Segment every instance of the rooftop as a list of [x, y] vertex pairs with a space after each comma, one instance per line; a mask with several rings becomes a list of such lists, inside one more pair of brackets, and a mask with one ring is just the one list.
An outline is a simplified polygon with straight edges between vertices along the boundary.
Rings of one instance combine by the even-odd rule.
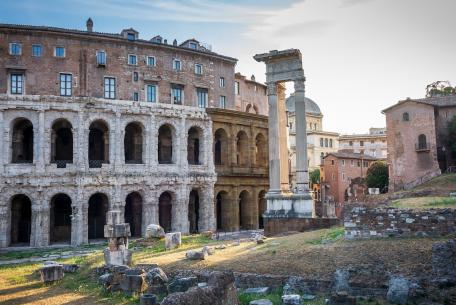
[[340, 152], [334, 153], [330, 153], [323, 158], [325, 158], [331, 155], [338, 158], [343, 159], [351, 159], [368, 160], [375, 161], [380, 159], [373, 157], [369, 155], [359, 153], [355, 153], [339, 151]]
[[[322, 115], [322, 113], [317, 103], [312, 100], [309, 98], [305, 97], [305, 103], [306, 113], [311, 114], [318, 115]], [[295, 112], [295, 98], [294, 94], [291, 94], [286, 100], [286, 110], [290, 112]]]
[[381, 111], [384, 113], [394, 108], [395, 107], [407, 102], [414, 102], [428, 105], [436, 107], [447, 107], [456, 106], [456, 95], [446, 95], [448, 96], [430, 97], [418, 99], [412, 99], [408, 98], [404, 100], [402, 100], [391, 106]]

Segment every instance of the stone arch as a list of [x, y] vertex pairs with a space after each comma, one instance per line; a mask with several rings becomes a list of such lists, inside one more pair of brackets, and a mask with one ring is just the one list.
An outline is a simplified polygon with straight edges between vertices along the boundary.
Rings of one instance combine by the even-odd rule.
[[19, 245], [30, 245], [31, 228], [32, 212], [32, 203], [29, 197], [23, 194], [18, 194], [11, 197], [10, 229], [10, 246]]
[[109, 163], [109, 125], [103, 120], [99, 119], [94, 121], [90, 124], [89, 131], [88, 155], [89, 161], [89, 166], [95, 168], [100, 167], [104, 163]]
[[217, 129], [214, 135], [214, 161], [215, 165], [228, 165], [228, 137], [227, 133], [224, 128], [220, 128], [218, 129]]
[[198, 190], [196, 189], [192, 189], [189, 196], [188, 213], [189, 229], [189, 233], [193, 234], [194, 233], [198, 233], [199, 231], [200, 209], [200, 195]]
[[216, 198], [216, 227], [218, 231], [229, 231], [230, 229], [229, 224], [231, 220], [230, 218], [231, 212], [231, 210], [229, 206], [230, 204], [228, 192], [227, 192], [223, 190], [217, 193]]
[[71, 242], [71, 222], [72, 208], [71, 206], [72, 202], [71, 198], [67, 195], [63, 193], [58, 193], [52, 197], [50, 204], [50, 243], [61, 242]]
[[143, 199], [141, 195], [137, 192], [132, 192], [127, 195], [125, 202], [125, 209], [124, 214], [125, 222], [130, 224], [130, 231], [132, 237], [140, 237], [142, 234], [142, 219], [143, 203]]
[[187, 145], [187, 159], [188, 163], [192, 165], [196, 165], [201, 164], [201, 157], [203, 149], [202, 141], [203, 137], [203, 131], [200, 127], [194, 126], [193, 126], [188, 130]]
[[238, 207], [239, 229], [242, 230], [246, 230], [253, 229], [253, 223], [252, 218], [253, 210], [251, 194], [246, 190], [244, 190], [240, 192], [238, 199]]
[[245, 131], [241, 130], [242, 131], [239, 131], [236, 137], [236, 161], [238, 166], [246, 166], [249, 164], [248, 159], [249, 153], [248, 155], [249, 147], [249, 142], [248, 137]]
[[106, 223], [106, 214], [109, 209], [109, 200], [107, 195], [103, 193], [95, 193], [89, 198], [88, 207], [88, 239], [97, 239], [104, 238], [104, 226]]
[[160, 195], [159, 200], [159, 224], [164, 228], [165, 232], [170, 232], [172, 229], [172, 216], [173, 196], [171, 192], [165, 191]]
[[266, 192], [267, 191], [263, 190], [259, 192], [258, 197], [258, 227], [261, 229], [265, 228], [264, 227], [264, 221], [263, 214], [266, 212], [267, 208], [267, 202], [265, 198]]
[[11, 163], [33, 163], [34, 155], [34, 134], [33, 125], [31, 121], [25, 118], [16, 118], [12, 123], [12, 148]]
[[256, 166], [263, 167], [267, 166], [268, 162], [268, 150], [266, 138], [262, 133], [258, 133], [255, 139], [255, 160]]
[[68, 120], [64, 119], [58, 119], [53, 122], [51, 129], [51, 163], [57, 163], [57, 167], [64, 167], [68, 163], [73, 163], [73, 136], [72, 125]]
[[124, 142], [124, 155], [126, 164], [143, 164], [143, 131], [144, 129], [141, 123], [137, 122], [131, 122], [125, 127]]
[[254, 104], [249, 104], [251, 103], [247, 104], [246, 108], [246, 112], [248, 113], [259, 114], [258, 106]]
[[158, 131], [158, 160], [159, 164], [171, 164], [175, 162], [175, 157], [173, 154], [173, 146], [174, 130], [175, 130], [173, 126], [167, 123], [161, 125]]

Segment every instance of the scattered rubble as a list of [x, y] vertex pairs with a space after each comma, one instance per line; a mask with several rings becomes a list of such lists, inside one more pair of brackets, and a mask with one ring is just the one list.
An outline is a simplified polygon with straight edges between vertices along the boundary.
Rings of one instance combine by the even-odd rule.
[[173, 232], [169, 233], [166, 233], [165, 236], [165, 249], [167, 250], [171, 250], [180, 247], [182, 243], [181, 238], [181, 232]]
[[163, 228], [159, 225], [153, 224], [149, 224], [146, 228], [145, 238], [149, 239], [152, 238], [164, 238], [165, 236], [165, 232]]

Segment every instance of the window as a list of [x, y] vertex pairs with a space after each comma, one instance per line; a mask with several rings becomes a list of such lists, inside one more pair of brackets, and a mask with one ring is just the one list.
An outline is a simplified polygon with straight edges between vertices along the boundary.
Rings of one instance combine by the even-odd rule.
[[60, 95], [63, 96], [71, 96], [72, 94], [72, 76], [71, 74], [67, 74], [61, 73], [60, 76]]
[[194, 42], [190, 42], [189, 44], [189, 48], [196, 50], [197, 50], [197, 44]]
[[320, 147], [324, 147], [324, 139], [322, 138], [320, 138]]
[[139, 76], [138, 72], [134, 72], [133, 75], [133, 81], [137, 82], [139, 80]]
[[133, 100], [135, 101], [139, 101], [139, 93], [138, 92], [134, 92], [133, 95]]
[[325, 138], [325, 147], [328, 147], [328, 138]]
[[363, 166], [367, 168], [369, 166], [369, 162], [367, 161], [363, 161]]
[[183, 86], [181, 85], [172, 85], [171, 91], [172, 103], [175, 104], [182, 105], [183, 101]]
[[332, 149], [333, 145], [333, 141], [331, 138], [329, 141], [329, 147], [331, 147]]
[[354, 160], [350, 160], [352, 161], [350, 162], [352, 167], [354, 166]]
[[409, 121], [409, 113], [408, 112], [404, 112], [402, 116], [402, 120], [405, 121]]
[[128, 57], [128, 64], [131, 65], [137, 65], [137, 56], [133, 54], [129, 54]]
[[201, 75], [203, 72], [203, 66], [200, 64], [195, 64], [195, 74]]
[[349, 146], [353, 146], [353, 141], [349, 141]]
[[357, 161], [357, 166], [360, 167], [361, 167], [361, 161]]
[[314, 130], [317, 130], [317, 125], [318, 124], [314, 123]]
[[147, 59], [147, 65], [150, 66], [154, 66], [156, 65], [156, 61], [154, 56], [148, 56]]
[[239, 82], [236, 81], [235, 84], [235, 94], [238, 95], [240, 94], [240, 87]]
[[109, 99], [115, 99], [116, 97], [116, 92], [115, 88], [116, 84], [116, 79], [111, 77], [105, 77], [104, 80], [104, 98]]
[[100, 66], [105, 66], [106, 64], [106, 52], [104, 51], [97, 51], [96, 57], [97, 65]]
[[208, 91], [207, 89], [203, 88], [197, 88], [197, 93], [198, 107], [201, 108], [205, 108], [207, 107]]
[[331, 165], [334, 165], [335, 164], [334, 160], [331, 160]]
[[11, 74], [10, 77], [10, 90], [11, 94], [23, 94], [23, 74]]
[[40, 45], [32, 45], [32, 56], [35, 57], [41, 57], [42, 55], [42, 46]]
[[345, 181], [345, 173], [342, 173], [342, 180]]
[[57, 46], [56, 48], [55, 46], [54, 55], [55, 57], [64, 58], [65, 56], [65, 48], [61, 46]]
[[10, 43], [10, 55], [16, 55], [14, 56], [22, 55], [22, 45], [19, 43]]
[[220, 108], [226, 108], [226, 96], [220, 96], [220, 100], [219, 102]]
[[127, 33], [127, 39], [131, 41], [134, 41], [136, 37], [137, 36], [133, 33]]
[[418, 137], [418, 150], [426, 150], [427, 148], [427, 140], [425, 135], [424, 134], [420, 134]]
[[155, 103], [156, 101], [156, 85], [147, 85], [147, 96], [146, 98], [147, 102], [151, 102]]
[[342, 167], [343, 166], [345, 166], [345, 160], [341, 160]]
[[181, 61], [177, 59], [174, 59], [173, 62], [173, 70], [177, 71], [181, 71]]
[[360, 141], [360, 146], [364, 146], [364, 141]]
[[220, 77], [219, 84], [220, 87], [223, 88], [225, 87], [225, 78], [224, 77]]

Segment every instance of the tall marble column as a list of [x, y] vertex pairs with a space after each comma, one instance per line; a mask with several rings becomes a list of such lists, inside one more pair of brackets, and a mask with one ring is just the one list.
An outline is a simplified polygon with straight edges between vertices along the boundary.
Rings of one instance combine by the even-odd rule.
[[295, 93], [296, 133], [296, 172], [297, 190], [297, 194], [309, 194], [309, 189], [308, 185], [309, 181], [307, 149], [306, 115], [305, 102], [305, 88], [304, 79], [299, 79], [294, 81]]

